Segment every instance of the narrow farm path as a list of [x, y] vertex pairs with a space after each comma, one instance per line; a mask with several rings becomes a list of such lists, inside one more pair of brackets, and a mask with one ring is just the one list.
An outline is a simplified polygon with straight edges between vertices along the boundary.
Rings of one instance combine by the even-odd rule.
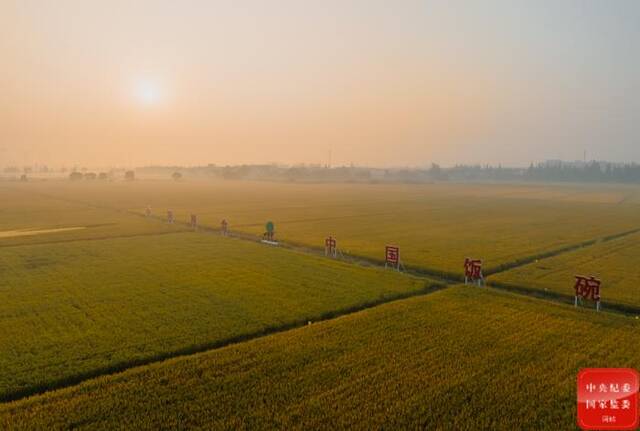
[[[640, 228], [629, 230], [606, 236], [594, 238], [577, 243], [523, 257], [513, 261], [503, 263], [483, 271], [486, 276], [497, 274], [541, 260], [557, 256], [561, 254], [598, 244], [622, 238], [640, 232]], [[444, 282], [456, 283], [464, 280], [463, 275], [450, 273], [434, 268], [410, 265], [405, 267], [405, 272], [417, 276], [428, 276], [432, 278], [437, 278]], [[384, 266], [384, 260], [355, 254], [340, 255], [336, 258], [343, 261], [368, 266]], [[316, 255], [324, 255], [324, 247], [312, 247], [305, 244], [288, 241], [278, 243], [279, 247], [295, 250], [304, 253]], [[262, 238], [256, 235], [240, 231], [228, 231], [227, 236], [260, 243]], [[165, 222], [163, 217], [153, 215], [149, 216], [139, 212], [127, 210], [129, 214], [154, 220]], [[220, 228], [203, 225], [199, 225], [196, 231], [221, 234]], [[175, 226], [190, 227], [188, 222], [174, 221]], [[248, 226], [258, 226], [256, 225], [244, 225]]]

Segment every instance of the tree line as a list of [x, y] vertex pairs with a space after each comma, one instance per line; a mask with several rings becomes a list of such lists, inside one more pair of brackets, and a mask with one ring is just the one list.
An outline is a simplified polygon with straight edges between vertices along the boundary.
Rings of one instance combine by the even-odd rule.
[[176, 167], [153, 167], [139, 168], [137, 172], [171, 176], [178, 180], [184, 177], [208, 177], [232, 180], [263, 180], [293, 182], [358, 182], [375, 183], [380, 182], [421, 183], [439, 181], [512, 181], [563, 182], [595, 182], [640, 183], [640, 165], [634, 163], [586, 162], [569, 162], [551, 161], [531, 165], [527, 168], [520, 168], [485, 165], [458, 165], [451, 167], [444, 167], [434, 164], [427, 168], [374, 168], [353, 166], [331, 167], [316, 165], [283, 166], [277, 165], [250, 165], [220, 166], [212, 165], [186, 168]]

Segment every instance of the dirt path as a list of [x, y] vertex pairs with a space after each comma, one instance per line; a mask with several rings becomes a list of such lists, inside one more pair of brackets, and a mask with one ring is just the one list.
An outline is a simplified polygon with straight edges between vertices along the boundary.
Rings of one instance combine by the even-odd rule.
[[26, 236], [33, 236], [54, 233], [73, 231], [86, 229], [85, 225], [80, 227], [51, 228], [49, 229], [35, 229], [31, 228], [15, 230], [0, 231], [0, 239], [6, 238], [10, 238]]

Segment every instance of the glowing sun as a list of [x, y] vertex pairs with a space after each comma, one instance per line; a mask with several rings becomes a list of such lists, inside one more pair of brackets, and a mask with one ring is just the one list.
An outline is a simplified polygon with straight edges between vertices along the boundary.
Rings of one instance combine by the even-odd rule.
[[135, 96], [138, 102], [143, 105], [148, 106], [156, 105], [160, 102], [161, 98], [161, 93], [159, 85], [155, 82], [148, 80], [141, 80], [136, 84], [135, 89]]

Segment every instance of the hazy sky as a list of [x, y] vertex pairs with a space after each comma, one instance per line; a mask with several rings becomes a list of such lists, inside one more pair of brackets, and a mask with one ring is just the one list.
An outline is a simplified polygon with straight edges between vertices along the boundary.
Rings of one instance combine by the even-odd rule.
[[515, 1], [373, 1], [293, 1], [27, 0], [0, 0], [0, 165], [33, 163], [107, 165], [238, 163], [327, 163], [331, 151], [334, 164], [402, 165], [419, 166], [434, 162], [445, 164], [479, 162], [523, 165], [543, 159], [581, 159], [586, 148], [588, 158], [640, 162], [640, 1]]

